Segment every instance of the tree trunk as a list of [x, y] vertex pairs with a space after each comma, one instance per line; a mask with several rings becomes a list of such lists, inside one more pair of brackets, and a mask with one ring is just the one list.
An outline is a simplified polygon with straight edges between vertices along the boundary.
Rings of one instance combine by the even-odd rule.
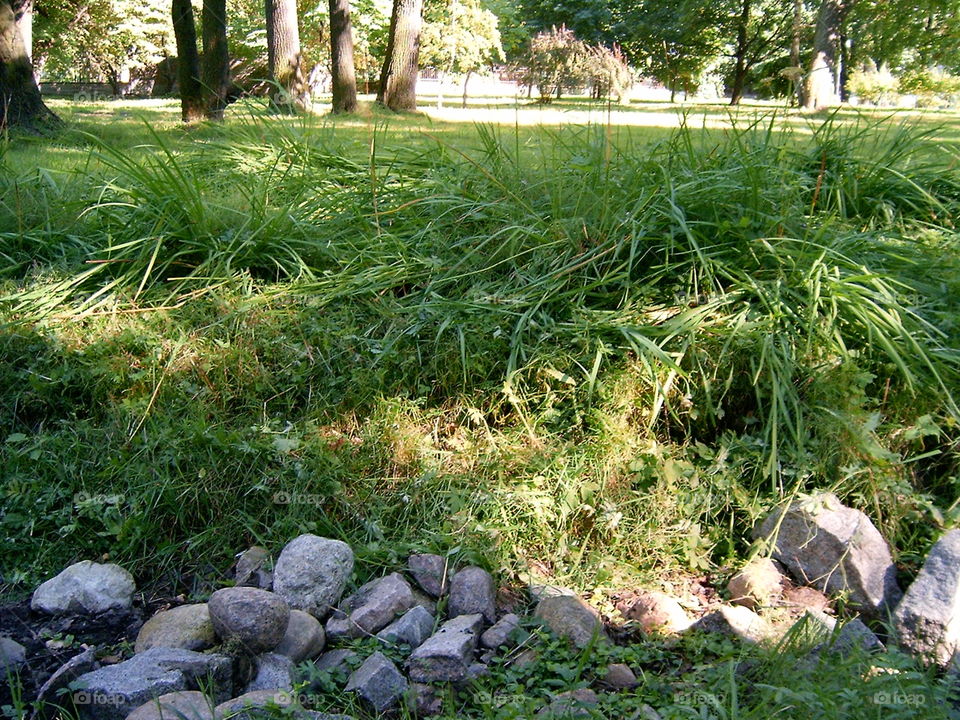
[[738, 19], [737, 30], [737, 43], [735, 53], [736, 63], [730, 105], [738, 105], [742, 97], [746, 79], [747, 69], [746, 57], [748, 49], [748, 29], [752, 0], [741, 0], [741, 11]]
[[351, 18], [349, 0], [329, 0], [331, 56], [332, 86], [332, 113], [354, 113], [357, 108], [357, 93]]
[[842, 25], [847, 13], [854, 4], [854, 0], [822, 0], [817, 20], [814, 42], [814, 54], [807, 80], [805, 107], [809, 110], [818, 110], [838, 103], [837, 88], [837, 79], [839, 74], [840, 40]]
[[226, 105], [230, 82], [229, 58], [227, 41], [226, 0], [203, 0], [202, 17], [202, 31], [203, 53], [201, 73], [206, 117], [211, 120], [222, 121]]
[[195, 21], [190, 0], [172, 0], [172, 18], [178, 55], [177, 62], [179, 88], [181, 99], [181, 113], [183, 122], [190, 123], [201, 121], [205, 117], [204, 108], [203, 89], [201, 85]]
[[[794, 0], [794, 13], [792, 29], [790, 58], [792, 67], [797, 68], [801, 68], [801, 38], [803, 26], [803, 4], [804, 0]], [[797, 75], [793, 80], [795, 88], [795, 95], [798, 107], [804, 106], [805, 100], [804, 84]]]
[[0, 0], [0, 130], [17, 127], [35, 131], [58, 122], [57, 116], [45, 106], [36, 83], [30, 59], [30, 51], [26, 45], [22, 29], [32, 26], [32, 16], [32, 0]]
[[473, 72], [472, 70], [468, 70], [465, 76], [464, 80], [463, 89], [462, 104], [462, 108], [466, 108], [468, 101], [468, 84], [470, 79]]
[[268, 60], [271, 78], [278, 86], [278, 90], [272, 97], [275, 108], [290, 112], [308, 109], [310, 101], [309, 91], [305, 78], [303, 58], [300, 43], [296, 0], [265, 0], [268, 54]]
[[387, 51], [382, 70], [377, 102], [395, 111], [416, 111], [416, 86], [418, 71], [419, 44], [422, 21], [423, 0], [394, 0]]

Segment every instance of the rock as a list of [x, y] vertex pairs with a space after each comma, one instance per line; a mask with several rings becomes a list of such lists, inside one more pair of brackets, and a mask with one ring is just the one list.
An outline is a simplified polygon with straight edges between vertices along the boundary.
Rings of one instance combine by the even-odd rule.
[[452, 618], [463, 615], [481, 614], [487, 624], [493, 624], [496, 620], [496, 590], [494, 580], [488, 572], [478, 567], [471, 566], [463, 569], [456, 573], [450, 581], [447, 609], [448, 617]]
[[379, 714], [394, 706], [407, 690], [407, 681], [393, 663], [379, 651], [367, 658], [361, 666], [351, 674], [345, 690], [349, 692], [355, 692], [375, 713]]
[[303, 610], [322, 621], [340, 599], [353, 570], [354, 559], [353, 552], [347, 544], [339, 541], [306, 534], [298, 537], [287, 544], [279, 556], [274, 569], [274, 591], [288, 603], [291, 608]]
[[36, 704], [38, 708], [32, 717], [39, 718], [53, 717], [57, 710], [52, 706], [56, 703], [61, 690], [66, 688], [83, 674], [91, 672], [99, 668], [93, 648], [89, 648], [71, 658], [57, 669], [44, 683], [37, 693]]
[[869, 617], [885, 619], [900, 600], [901, 592], [896, 581], [896, 571], [887, 544], [866, 515], [857, 510], [846, 507], [832, 493], [820, 493], [796, 501], [770, 514], [754, 535], [774, 542], [773, 556], [785, 565], [798, 581], [809, 584], [830, 594], [846, 593], [853, 604]]
[[410, 683], [407, 695], [407, 706], [410, 712], [416, 717], [429, 717], [441, 714], [443, 710], [443, 697], [439, 688], [431, 685], [419, 683]]
[[597, 612], [578, 597], [564, 595], [543, 598], [537, 605], [534, 616], [544, 622], [555, 634], [569, 639], [576, 647], [583, 649], [596, 639], [597, 642], [605, 642], [607, 638]]
[[490, 675], [490, 670], [488, 666], [481, 662], [472, 662], [468, 668], [463, 682], [468, 683]]
[[808, 610], [826, 611], [830, 607], [830, 601], [825, 594], [814, 588], [803, 586], [794, 586], [790, 583], [783, 590], [782, 604], [788, 607], [801, 608]]
[[418, 587], [411, 586], [413, 597], [413, 602], [414, 606], [418, 606], [423, 608], [430, 614], [435, 617], [437, 613], [437, 603]]
[[315, 662], [315, 666], [322, 671], [334, 673], [340, 671], [349, 672], [354, 660], [359, 657], [357, 653], [352, 650], [341, 648], [329, 651], [320, 656]]
[[214, 720], [214, 704], [199, 691], [180, 691], [166, 694], [145, 703], [136, 709], [127, 716], [126, 720], [192, 720]]
[[246, 688], [247, 692], [262, 690], [292, 690], [295, 670], [293, 661], [289, 657], [275, 653], [266, 653], [257, 657], [257, 670], [256, 675]]
[[435, 618], [421, 606], [414, 606], [401, 617], [382, 630], [377, 634], [378, 638], [390, 643], [408, 645], [412, 650], [418, 647], [434, 632]]
[[294, 663], [313, 658], [320, 654], [325, 646], [325, 632], [319, 621], [311, 615], [301, 610], [291, 610], [288, 624], [282, 642], [274, 649], [275, 653], [289, 657]]
[[259, 690], [246, 693], [217, 705], [214, 712], [216, 718], [230, 718], [230, 720], [263, 720], [265, 714], [254, 711], [263, 708], [285, 708], [298, 705], [297, 698], [293, 693], [281, 690]]
[[539, 659], [539, 655], [537, 651], [531, 648], [528, 648], [516, 655], [509, 663], [510, 666], [518, 668], [523, 668], [537, 663]]
[[122, 720], [132, 711], [150, 700], [171, 692], [199, 689], [199, 685], [212, 682], [211, 689], [215, 699], [228, 697], [232, 689], [232, 660], [224, 655], [204, 654], [180, 649], [157, 647], [135, 655], [129, 660], [81, 675], [74, 682], [79, 689], [71, 696], [81, 715], [92, 720]]
[[447, 591], [447, 561], [443, 557], [432, 554], [415, 554], [408, 557], [408, 569], [417, 584], [428, 594], [434, 598], [439, 598]]
[[274, 593], [250, 587], [234, 587], [218, 590], [211, 595], [208, 602], [209, 613], [216, 633], [222, 639], [239, 641], [250, 654], [258, 654], [274, 650], [284, 638], [290, 615], [290, 609], [285, 601]]
[[933, 545], [921, 569], [893, 615], [894, 629], [898, 644], [909, 651], [945, 667], [960, 649], [960, 530], [953, 530], [946, 533]]
[[755, 644], [760, 642], [770, 636], [770, 629], [765, 620], [748, 608], [741, 606], [721, 606], [716, 610], [705, 615], [689, 628], [694, 631], [716, 633], [738, 638], [744, 641]]
[[662, 592], [656, 591], [641, 590], [636, 595], [629, 607], [622, 609], [621, 613], [625, 619], [637, 622], [644, 632], [651, 634], [656, 633], [662, 633], [669, 634], [682, 632], [688, 628], [692, 622], [685, 611], [676, 599]]
[[632, 689], [640, 684], [636, 676], [628, 665], [621, 663], [613, 663], [608, 665], [601, 681], [604, 686], [613, 690], [623, 690]]
[[558, 694], [549, 705], [538, 710], [537, 717], [558, 718], [590, 718], [596, 715], [590, 710], [599, 704], [599, 699], [593, 690], [583, 688]]
[[782, 594], [782, 576], [775, 562], [767, 558], [756, 558], [748, 563], [736, 574], [730, 579], [727, 588], [730, 598], [730, 602], [736, 605], [742, 605], [752, 610], [756, 610], [761, 607], [773, 606]]
[[100, 564], [89, 561], [82, 561], [68, 567], [56, 576], [40, 585], [32, 596], [31, 609], [49, 614], [97, 614], [112, 610], [129, 610], [132, 606], [133, 595], [136, 588], [132, 575], [116, 564]]
[[406, 579], [397, 573], [393, 573], [382, 578], [367, 583], [345, 601], [341, 609], [336, 610], [327, 622], [326, 633], [329, 639], [355, 638], [376, 633], [413, 606], [413, 597], [410, 586]]
[[207, 605], [203, 604], [193, 604], [176, 607], [157, 613], [144, 624], [136, 638], [134, 653], [141, 653], [153, 647], [167, 647], [198, 651], [212, 647], [216, 642], [216, 636]]
[[483, 618], [479, 613], [457, 617], [444, 623], [438, 631], [413, 651], [407, 663], [411, 680], [421, 682], [458, 681], [464, 679], [473, 660], [473, 654], [477, 645], [479, 632], [483, 623]]
[[546, 597], [567, 596], [578, 597], [577, 593], [572, 589], [564, 587], [545, 584], [533, 584], [528, 587], [528, 593], [533, 601], [538, 602]]
[[5, 677], [17, 667], [23, 664], [26, 660], [26, 648], [9, 637], [0, 637], [0, 675]]
[[272, 565], [272, 559], [269, 552], [265, 548], [258, 546], [253, 546], [238, 555], [234, 570], [234, 581], [236, 586], [248, 586], [268, 590], [272, 588], [273, 575], [270, 569]]
[[480, 640], [480, 645], [485, 648], [491, 649], [495, 649], [509, 644], [509, 637], [511, 632], [520, 626], [521, 618], [515, 614], [510, 613], [505, 615], [498, 621], [481, 635]]

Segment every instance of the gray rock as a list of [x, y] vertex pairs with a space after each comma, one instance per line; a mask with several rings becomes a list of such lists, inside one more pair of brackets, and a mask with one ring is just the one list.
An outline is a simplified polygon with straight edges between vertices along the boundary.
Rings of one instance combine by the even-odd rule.
[[166, 694], [145, 703], [136, 709], [127, 716], [126, 720], [214, 720], [214, 704], [199, 691], [181, 691]]
[[60, 691], [66, 688], [79, 677], [86, 673], [92, 672], [100, 667], [93, 648], [88, 648], [73, 657], [62, 665], [46, 680], [37, 693], [37, 709], [32, 716], [34, 719], [52, 717], [58, 711], [51, 706], [57, 702]]
[[596, 716], [592, 711], [599, 703], [599, 699], [595, 692], [589, 689], [583, 688], [558, 694], [550, 704], [538, 711], [537, 716], [549, 718], [590, 718]]
[[624, 618], [638, 623], [644, 632], [652, 634], [656, 633], [669, 634], [684, 632], [690, 625], [692, 621], [676, 599], [662, 592], [649, 590], [641, 590], [636, 595], [629, 607], [621, 611]]
[[260, 690], [248, 692], [215, 706], [215, 715], [217, 719], [228, 717], [232, 720], [263, 720], [263, 714], [254, 711], [265, 708], [290, 708], [299, 706], [298, 699], [296, 695], [288, 691], [278, 690]]
[[140, 653], [153, 647], [168, 647], [199, 651], [213, 646], [216, 642], [216, 635], [206, 603], [179, 606], [156, 614], [143, 625], [136, 639], [134, 651]]
[[325, 632], [319, 621], [311, 615], [301, 610], [291, 610], [288, 624], [282, 642], [274, 649], [275, 653], [289, 657], [293, 662], [297, 663], [305, 659], [314, 658], [322, 652], [325, 646]]
[[131, 574], [116, 564], [100, 564], [89, 561], [82, 561], [68, 567], [56, 576], [40, 585], [34, 593], [31, 602], [31, 609], [51, 614], [97, 614], [112, 610], [129, 610], [132, 606], [132, 601], [136, 586]]
[[322, 621], [339, 600], [353, 571], [354, 557], [351, 548], [343, 542], [308, 534], [302, 535], [288, 543], [279, 556], [274, 569], [274, 591], [293, 608], [305, 611]]
[[344, 602], [342, 608], [334, 612], [326, 626], [326, 634], [329, 639], [355, 638], [376, 633], [414, 605], [410, 584], [399, 573], [393, 573], [382, 578], [367, 583]]
[[437, 603], [418, 587], [411, 586], [413, 595], [413, 602], [414, 606], [420, 606], [433, 616], [437, 616]]
[[353, 660], [359, 657], [357, 653], [352, 650], [344, 648], [339, 648], [324, 653], [315, 661], [315, 665], [319, 670], [327, 672], [337, 672], [339, 669], [349, 673]]
[[534, 602], [538, 602], [546, 597], [567, 596], [578, 597], [577, 593], [572, 589], [560, 586], [545, 584], [531, 584], [528, 588], [528, 593]]
[[429, 717], [438, 715], [443, 712], [443, 696], [439, 688], [435, 686], [421, 683], [410, 683], [407, 695], [407, 707], [415, 717]]
[[846, 593], [853, 604], [866, 616], [885, 619], [902, 597], [896, 581], [896, 571], [887, 544], [867, 516], [860, 511], [843, 506], [835, 495], [826, 492], [812, 496], [804, 497], [770, 514], [761, 525], [755, 536], [774, 542], [772, 555], [783, 563], [799, 582], [811, 585], [830, 594]]
[[234, 587], [218, 590], [211, 595], [208, 602], [209, 613], [216, 633], [221, 639], [239, 641], [249, 653], [258, 654], [270, 651], [277, 647], [283, 639], [289, 622], [290, 609], [285, 601], [276, 594], [255, 588], [243, 587]]
[[960, 649], [960, 530], [953, 530], [944, 534], [930, 550], [923, 566], [896, 610], [893, 617], [895, 634], [899, 645], [911, 652], [926, 658], [941, 666], [946, 666]]
[[607, 638], [597, 612], [578, 597], [566, 595], [547, 596], [538, 603], [534, 615], [545, 623], [556, 635], [567, 638], [578, 648], [585, 648], [596, 638], [597, 642], [605, 642]]
[[770, 637], [771, 631], [765, 620], [748, 608], [741, 606], [722, 606], [715, 610], [705, 615], [690, 627], [692, 631], [716, 633], [738, 638], [749, 643], [756, 644]]
[[768, 558], [756, 558], [748, 563], [736, 574], [730, 579], [727, 588], [730, 598], [730, 602], [736, 605], [742, 605], [752, 610], [756, 610], [761, 607], [773, 606], [782, 594], [782, 582], [783, 578], [777, 565], [774, 561]]
[[505, 615], [498, 621], [481, 635], [480, 640], [480, 645], [485, 648], [491, 649], [495, 649], [509, 644], [509, 637], [511, 632], [520, 626], [521, 618], [515, 614], [510, 613]]
[[635, 674], [628, 665], [621, 663], [613, 663], [608, 665], [601, 682], [606, 687], [615, 690], [623, 690], [632, 689], [640, 684]]
[[267, 590], [271, 588], [273, 578], [270, 569], [272, 563], [270, 554], [266, 549], [258, 546], [252, 546], [238, 556], [234, 576], [236, 585], [254, 587]]
[[275, 653], [266, 653], [257, 657], [256, 664], [257, 670], [256, 675], [246, 688], [247, 692], [262, 690], [292, 690], [295, 670], [294, 663], [289, 657]]
[[455, 618], [444, 623], [436, 633], [429, 638], [412, 653], [407, 663], [411, 680], [418, 682], [458, 681], [464, 679], [473, 660], [473, 654], [477, 645], [479, 632], [483, 623], [483, 618], [479, 613]]
[[81, 675], [76, 680], [77, 691], [71, 697], [81, 716], [95, 720], [122, 720], [132, 711], [150, 700], [171, 692], [199, 689], [200, 683], [210, 683], [215, 701], [228, 696], [232, 690], [232, 660], [226, 656], [200, 653], [179, 649], [157, 647], [136, 655], [124, 662]]
[[424, 591], [434, 598], [438, 598], [446, 592], [447, 586], [447, 560], [439, 555], [429, 554], [413, 554], [408, 559], [408, 569], [416, 582]]
[[478, 613], [482, 615], [487, 624], [493, 624], [496, 620], [496, 590], [494, 581], [491, 575], [481, 568], [472, 566], [463, 569], [456, 573], [450, 581], [449, 593], [447, 609], [448, 617], [454, 617]]
[[407, 681], [393, 663], [379, 651], [367, 658], [361, 666], [351, 675], [345, 690], [349, 692], [354, 692], [376, 713], [382, 713], [397, 704], [407, 689]]
[[379, 632], [376, 637], [389, 643], [406, 645], [413, 649], [420, 646], [433, 632], [435, 621], [434, 617], [421, 606], [414, 606], [401, 617]]
[[11, 671], [26, 661], [26, 649], [19, 643], [8, 637], [0, 637], [0, 676], [6, 676], [6, 671]]

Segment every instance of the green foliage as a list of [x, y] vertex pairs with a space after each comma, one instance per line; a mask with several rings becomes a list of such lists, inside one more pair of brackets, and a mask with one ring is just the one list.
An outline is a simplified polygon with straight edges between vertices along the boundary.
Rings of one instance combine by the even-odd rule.
[[559, 99], [564, 91], [583, 87], [589, 81], [594, 63], [589, 47], [575, 36], [574, 32], [561, 25], [539, 33], [531, 39], [526, 52], [519, 62], [518, 76], [521, 83], [528, 86], [536, 86], [540, 94], [541, 102], [550, 102], [554, 99]]
[[874, 105], [889, 105], [896, 101], [900, 87], [898, 79], [894, 77], [886, 66], [880, 68], [870, 67], [856, 70], [850, 74], [847, 84], [847, 88], [850, 93], [859, 97], [862, 102]]
[[899, 86], [901, 91], [917, 95], [919, 107], [956, 107], [960, 102], [960, 76], [935, 68], [907, 71], [901, 76]]
[[475, 72], [493, 63], [504, 59], [497, 16], [485, 8], [476, 0], [451, 0], [428, 8], [421, 37], [420, 63], [424, 65], [436, 67], [442, 72], [466, 73]]

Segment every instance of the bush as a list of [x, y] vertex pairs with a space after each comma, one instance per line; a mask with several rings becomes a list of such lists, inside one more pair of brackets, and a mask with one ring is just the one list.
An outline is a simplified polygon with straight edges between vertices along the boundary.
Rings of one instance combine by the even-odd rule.
[[847, 86], [851, 94], [858, 96], [861, 102], [876, 105], [887, 105], [895, 103], [899, 90], [899, 81], [892, 74], [887, 67], [883, 66], [879, 70], [874, 67], [854, 71], [849, 78]]
[[960, 102], [960, 77], [938, 68], [927, 68], [905, 72], [900, 81], [901, 91], [917, 95], [917, 104], [921, 107], [956, 107]]

